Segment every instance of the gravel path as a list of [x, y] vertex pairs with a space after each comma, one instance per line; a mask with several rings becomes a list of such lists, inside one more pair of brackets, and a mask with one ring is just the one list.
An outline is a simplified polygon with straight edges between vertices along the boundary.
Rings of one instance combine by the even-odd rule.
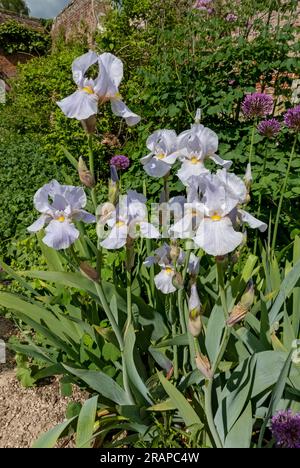
[[[18, 381], [15, 377], [13, 356], [9, 353], [6, 364], [0, 364], [0, 448], [26, 448], [30, 447], [40, 434], [50, 429], [57, 424], [64, 420], [66, 407], [70, 401], [82, 401], [84, 397], [83, 393], [76, 388], [72, 398], [60, 397], [59, 384], [58, 379], [54, 379], [50, 384], [27, 389], [20, 386]], [[0, 339], [7, 340], [15, 331], [11, 323], [2, 317], [0, 317]], [[63, 446], [72, 446], [68, 441]]]

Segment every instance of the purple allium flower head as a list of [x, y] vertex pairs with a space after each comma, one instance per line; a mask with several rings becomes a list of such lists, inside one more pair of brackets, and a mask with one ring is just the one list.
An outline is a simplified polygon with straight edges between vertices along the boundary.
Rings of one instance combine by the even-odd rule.
[[229, 22], [236, 22], [238, 18], [238, 16], [233, 13], [228, 13], [225, 18], [226, 21]]
[[114, 166], [119, 170], [125, 170], [129, 167], [130, 163], [129, 158], [123, 155], [117, 155], [113, 157], [112, 157], [110, 161], [110, 165], [113, 166]]
[[245, 117], [249, 119], [254, 118], [265, 117], [272, 112], [273, 108], [273, 100], [272, 96], [262, 93], [254, 93], [246, 95], [242, 104], [242, 111]]
[[284, 411], [280, 411], [274, 415], [271, 421], [271, 430], [274, 437], [276, 441], [277, 446], [283, 448], [300, 448], [300, 413], [293, 414], [292, 410], [286, 410]]
[[298, 132], [300, 131], [300, 105], [297, 105], [297, 106], [293, 108], [288, 110], [284, 116], [284, 122], [287, 127]]
[[267, 119], [260, 122], [257, 128], [259, 133], [264, 136], [269, 138], [273, 138], [277, 136], [281, 129], [281, 125], [276, 119], [272, 118], [273, 119]]

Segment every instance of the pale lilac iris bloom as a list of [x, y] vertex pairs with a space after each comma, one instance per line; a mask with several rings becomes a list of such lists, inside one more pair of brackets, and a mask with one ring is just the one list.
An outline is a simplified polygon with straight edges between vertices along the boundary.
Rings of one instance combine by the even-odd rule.
[[201, 182], [203, 194], [201, 202], [203, 203], [203, 218], [196, 233], [194, 240], [195, 244], [200, 247], [207, 253], [214, 256], [223, 256], [235, 250], [238, 246], [242, 244], [244, 237], [243, 233], [236, 230], [240, 225], [245, 223], [251, 228], [258, 228], [262, 233], [268, 226], [239, 207], [246, 202], [247, 190], [245, 185], [241, 179], [233, 174], [227, 173], [226, 169], [218, 170], [217, 174], [211, 174], [203, 177]]
[[83, 188], [59, 184], [55, 179], [49, 183], [45, 185], [37, 191], [34, 197], [34, 206], [42, 214], [28, 229], [29, 232], [38, 232], [46, 226], [45, 230], [46, 234], [42, 241], [47, 245], [57, 250], [69, 248], [78, 238], [80, 234], [78, 230], [74, 225], [74, 221], [82, 221], [86, 223], [94, 223], [96, 220], [95, 216], [82, 209], [86, 206], [87, 200]]
[[[73, 79], [78, 87], [77, 91], [61, 101], [57, 102], [58, 105], [67, 117], [83, 121], [98, 113], [98, 105], [110, 101], [113, 113], [118, 116], [124, 118], [129, 126], [133, 126], [140, 121], [140, 117], [131, 111], [124, 103], [119, 92], [119, 86], [123, 77], [123, 64], [121, 60], [109, 53], [105, 53], [98, 56], [94, 51], [90, 51], [76, 59], [72, 65]], [[96, 79], [91, 79], [86, 76], [88, 69], [96, 63], [100, 69]]]
[[[171, 247], [165, 243], [161, 247], [154, 251], [154, 256], [147, 257], [143, 264], [147, 267], [150, 267], [155, 264], [157, 264], [161, 267], [161, 271], [154, 277], [154, 281], [157, 289], [161, 291], [164, 294], [174, 293], [177, 289], [174, 283], [176, 273], [176, 269], [174, 263], [171, 259]], [[176, 263], [178, 265], [182, 265], [184, 261], [185, 257], [185, 253], [180, 249], [180, 253]]]
[[155, 226], [148, 222], [148, 217], [147, 208], [145, 204], [146, 198], [142, 195], [129, 189], [127, 195], [121, 196], [119, 203], [115, 210], [111, 211], [105, 220], [105, 224], [109, 227], [109, 231], [107, 237], [102, 241], [100, 245], [108, 250], [121, 248], [125, 246], [128, 241], [139, 237], [148, 238], [159, 238], [160, 234], [158, 230]]
[[170, 171], [171, 167], [176, 161], [177, 157], [176, 153], [177, 147], [177, 136], [174, 130], [157, 130], [147, 140], [146, 144], [150, 152], [147, 156], [143, 157], [141, 161], [147, 174], [154, 177], [165, 177]]
[[181, 167], [177, 174], [180, 180], [187, 186], [190, 177], [200, 175], [209, 172], [204, 165], [206, 159], [210, 159], [222, 167], [229, 168], [233, 162], [229, 161], [225, 161], [219, 157], [216, 153], [218, 149], [218, 137], [215, 132], [199, 123], [194, 123], [190, 129], [181, 133], [178, 137], [177, 145], [178, 147], [176, 154], [182, 163]]

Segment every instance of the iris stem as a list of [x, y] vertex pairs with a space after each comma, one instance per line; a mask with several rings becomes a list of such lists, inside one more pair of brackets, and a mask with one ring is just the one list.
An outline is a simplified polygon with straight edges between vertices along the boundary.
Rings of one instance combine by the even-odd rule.
[[284, 197], [286, 189], [292, 161], [295, 153], [295, 149], [297, 141], [297, 136], [296, 134], [295, 138], [290, 155], [290, 156], [286, 172], [284, 181], [282, 186], [280, 199], [279, 202], [276, 217], [273, 235], [272, 244], [271, 250], [274, 252], [277, 236], [279, 221]]
[[168, 173], [165, 177], [164, 175], [163, 181], [164, 179], [164, 188], [165, 200], [163, 200], [167, 203], [169, 200], [170, 193], [169, 192], [169, 186], [168, 181], [169, 175]]
[[212, 398], [214, 377], [228, 344], [231, 332], [230, 327], [226, 326], [223, 336], [219, 351], [212, 368], [212, 378], [207, 381], [205, 391], [205, 412], [209, 428], [215, 444], [217, 448], [223, 448], [223, 445], [215, 424], [214, 419], [212, 407]]
[[[88, 141], [89, 165], [89, 169], [93, 178], [95, 179], [94, 159], [93, 144], [93, 137], [90, 133], [88, 136]], [[97, 206], [97, 201], [95, 187], [91, 188], [91, 194], [92, 200], [94, 207], [94, 208], [96, 212]]]
[[[173, 340], [176, 337], [177, 331], [175, 315], [174, 311], [175, 305], [175, 300], [176, 302], [175, 295], [173, 298], [173, 294], [170, 294], [169, 299], [169, 319], [171, 323], [172, 332], [172, 336]], [[173, 346], [173, 360], [174, 378], [178, 380], [178, 351], [177, 346], [175, 343]]]
[[222, 340], [219, 351], [212, 367], [212, 377], [206, 385], [205, 394], [205, 412], [207, 417], [208, 425], [217, 448], [222, 448], [223, 445], [216, 427], [214, 421], [212, 406], [212, 397], [214, 377], [220, 363], [227, 347], [230, 338], [231, 330], [226, 324], [226, 320], [227, 320], [229, 316], [226, 295], [225, 288], [224, 275], [224, 271], [223, 266], [221, 262], [217, 261], [217, 276], [218, 280], [219, 296], [221, 300], [222, 307], [225, 319], [225, 328]]
[[228, 319], [229, 315], [227, 303], [225, 288], [224, 279], [224, 271], [223, 267], [222, 262], [221, 262], [217, 260], [217, 274], [218, 280], [219, 296], [221, 300], [221, 303], [223, 311], [225, 317], [225, 321]]

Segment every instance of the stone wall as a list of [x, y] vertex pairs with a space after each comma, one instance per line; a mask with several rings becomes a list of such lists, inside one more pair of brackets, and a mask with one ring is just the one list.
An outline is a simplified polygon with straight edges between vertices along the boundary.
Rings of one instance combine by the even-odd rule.
[[110, 1], [106, 0], [72, 0], [56, 18], [54, 21], [52, 29], [52, 39], [55, 41], [59, 37], [63, 37], [66, 42], [67, 42], [78, 36], [82, 35], [86, 36], [90, 45], [92, 45], [93, 37], [94, 33], [101, 24], [103, 18], [110, 8]]

